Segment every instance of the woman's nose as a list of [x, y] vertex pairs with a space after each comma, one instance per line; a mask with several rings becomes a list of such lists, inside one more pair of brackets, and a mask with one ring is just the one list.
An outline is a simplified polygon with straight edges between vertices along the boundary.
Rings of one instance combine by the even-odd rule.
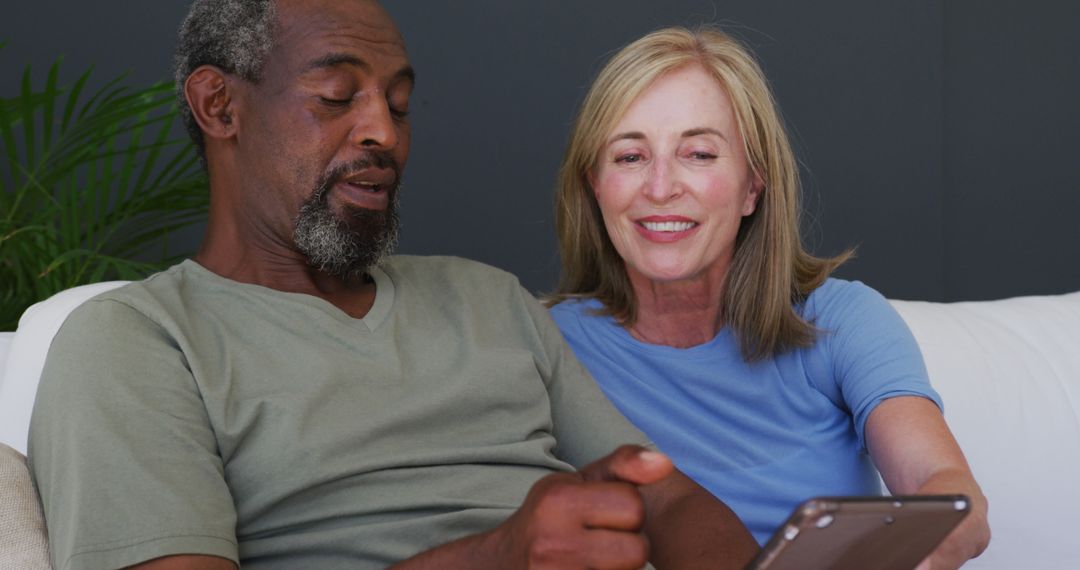
[[669, 201], [681, 194], [680, 185], [674, 174], [674, 170], [669, 160], [659, 159], [654, 159], [646, 172], [646, 178], [643, 190], [646, 197], [653, 202], [662, 203]]

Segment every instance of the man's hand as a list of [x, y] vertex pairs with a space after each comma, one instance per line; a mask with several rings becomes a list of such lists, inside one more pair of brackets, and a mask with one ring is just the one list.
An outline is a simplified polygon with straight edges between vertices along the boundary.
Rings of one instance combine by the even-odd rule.
[[654, 545], [652, 561], [659, 568], [742, 568], [758, 548], [749, 532], [726, 506], [674, 468], [667, 456], [638, 446], [624, 446], [578, 472], [547, 475], [535, 483], [520, 508], [503, 523], [491, 531], [466, 537], [427, 551], [393, 566], [396, 570], [439, 569], [450, 567], [489, 568], [641, 569], [650, 558], [650, 536]]
[[419, 554], [394, 566], [400, 570], [456, 567], [487, 568], [541, 568], [598, 569], [641, 568], [648, 560], [649, 544], [644, 534], [646, 506], [638, 487], [664, 481], [675, 469], [665, 455], [637, 446], [624, 446], [576, 473], [559, 473], [546, 476], [533, 485], [520, 508], [503, 523], [491, 531], [463, 538]]
[[649, 545], [644, 533], [645, 506], [638, 486], [660, 482], [675, 470], [666, 455], [637, 446], [623, 446], [577, 473], [554, 474], [544, 477], [533, 486], [520, 509], [495, 531], [503, 537], [505, 559], [512, 567], [546, 568], [641, 568], [648, 561]]

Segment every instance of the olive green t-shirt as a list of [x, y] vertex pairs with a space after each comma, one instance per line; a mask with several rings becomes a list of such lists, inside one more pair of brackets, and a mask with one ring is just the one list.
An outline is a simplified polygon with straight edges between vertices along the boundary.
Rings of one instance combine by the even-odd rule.
[[378, 293], [367, 316], [355, 320], [322, 299], [227, 280], [188, 260], [164, 272], [94, 298], [72, 313], [52, 343], [34, 408], [29, 445], [32, 470], [45, 507], [54, 564], [58, 569], [120, 567], [171, 554], [202, 553], [227, 557], [249, 568], [378, 568], [454, 539], [493, 528], [519, 506], [533, 482], [546, 474], [581, 467], [623, 444], [647, 441], [608, 402], [570, 352], [544, 309], [507, 273], [463, 259], [398, 256], [373, 273]]

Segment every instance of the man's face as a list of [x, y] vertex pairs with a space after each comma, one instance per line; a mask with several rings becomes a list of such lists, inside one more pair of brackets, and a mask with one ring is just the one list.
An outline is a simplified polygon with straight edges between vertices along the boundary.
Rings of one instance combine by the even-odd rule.
[[237, 132], [237, 151], [241, 173], [249, 182], [246, 208], [248, 222], [275, 242], [301, 252], [312, 266], [339, 277], [353, 277], [374, 264], [394, 246], [397, 224], [397, 192], [409, 149], [410, 129], [406, 114], [414, 79], [403, 41], [388, 15], [374, 2], [362, 0], [279, 0], [276, 37], [258, 85], [241, 84], [237, 101], [241, 117]]

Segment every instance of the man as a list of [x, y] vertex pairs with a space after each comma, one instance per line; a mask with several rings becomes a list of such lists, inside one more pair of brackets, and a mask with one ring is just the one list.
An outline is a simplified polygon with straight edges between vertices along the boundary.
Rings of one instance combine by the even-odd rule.
[[180, 34], [178, 81], [192, 134], [203, 151], [211, 185], [211, 214], [204, 242], [196, 257], [149, 279], [95, 298], [74, 312], [58, 335], [44, 373], [31, 427], [30, 459], [47, 514], [54, 564], [59, 568], [359, 568], [399, 564], [401, 568], [634, 568], [650, 560], [663, 567], [738, 567], [757, 546], [733, 514], [655, 452], [621, 444], [645, 441], [613, 410], [573, 358], [545, 313], [508, 274], [460, 259], [386, 258], [396, 235], [397, 188], [409, 149], [408, 102], [414, 79], [402, 39], [382, 7], [368, 0], [196, 0]]

